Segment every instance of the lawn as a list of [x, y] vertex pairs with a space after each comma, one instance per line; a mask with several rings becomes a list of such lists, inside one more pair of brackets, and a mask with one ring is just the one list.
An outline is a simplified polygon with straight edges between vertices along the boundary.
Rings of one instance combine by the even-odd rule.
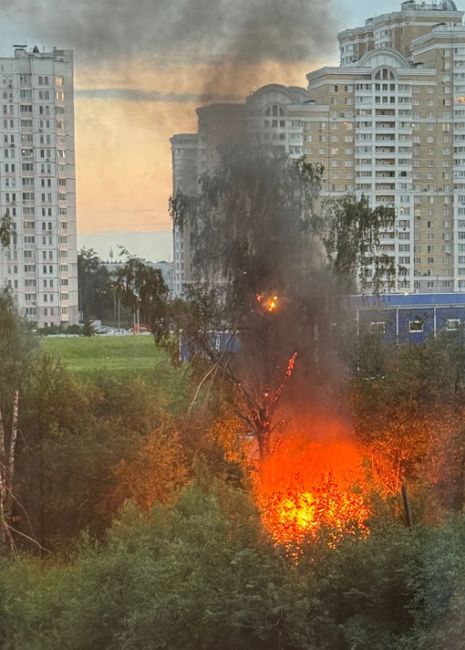
[[156, 347], [151, 336], [95, 336], [93, 337], [59, 338], [43, 337], [43, 349], [47, 352], [62, 359], [69, 370], [74, 374], [82, 376], [98, 372], [142, 374], [146, 376], [153, 373], [155, 366], [164, 361], [169, 364], [165, 353]]
[[96, 336], [92, 337], [60, 338], [45, 337], [41, 340], [43, 350], [61, 359], [71, 373], [79, 381], [92, 382], [100, 375], [118, 381], [126, 381], [140, 377], [148, 389], [153, 390], [159, 400], [163, 400], [168, 410], [174, 413], [184, 412], [191, 398], [190, 373], [187, 365], [175, 368], [171, 363], [166, 352], [156, 346], [151, 336]]

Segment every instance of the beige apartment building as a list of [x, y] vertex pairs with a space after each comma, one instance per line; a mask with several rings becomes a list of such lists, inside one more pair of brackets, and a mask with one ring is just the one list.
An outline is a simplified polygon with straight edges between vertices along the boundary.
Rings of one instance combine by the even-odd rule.
[[[308, 89], [271, 85], [261, 88], [249, 96], [244, 104], [218, 104], [198, 109], [199, 127], [196, 135], [172, 138], [174, 187], [194, 192], [198, 176], [214, 166], [218, 146], [233, 116], [244, 121], [247, 131], [261, 141], [281, 148], [293, 157], [307, 156], [310, 160], [324, 163], [323, 195], [330, 198], [341, 197], [348, 193], [367, 196], [372, 204], [394, 206], [396, 215], [395, 228], [382, 234], [380, 250], [393, 258], [401, 271], [396, 281], [385, 287], [386, 291], [419, 292], [465, 291], [465, 28], [462, 22], [463, 15], [450, 0], [429, 4], [410, 1], [402, 3], [400, 11], [368, 19], [364, 26], [339, 33], [340, 66], [327, 67], [308, 73]], [[192, 281], [188, 233], [174, 230], [175, 292], [182, 296], [183, 287]], [[370, 279], [363, 288], [370, 290]]]

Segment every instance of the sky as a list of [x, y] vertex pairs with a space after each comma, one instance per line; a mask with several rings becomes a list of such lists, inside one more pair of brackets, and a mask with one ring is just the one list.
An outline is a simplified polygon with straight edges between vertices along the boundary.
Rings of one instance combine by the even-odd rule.
[[171, 159], [169, 139], [173, 133], [196, 131], [195, 107], [214, 101], [239, 101], [256, 88], [270, 82], [306, 86], [306, 72], [324, 65], [338, 64], [337, 31], [363, 23], [367, 17], [399, 9], [401, 0], [372, 2], [359, 0], [348, 3], [340, 0], [109, 0], [1, 0], [0, 56], [12, 56], [14, 43], [73, 49], [75, 58], [75, 115], [77, 176], [78, 244], [94, 248], [104, 257], [119, 244], [148, 259], [171, 259], [170, 222], [167, 205], [171, 189]]

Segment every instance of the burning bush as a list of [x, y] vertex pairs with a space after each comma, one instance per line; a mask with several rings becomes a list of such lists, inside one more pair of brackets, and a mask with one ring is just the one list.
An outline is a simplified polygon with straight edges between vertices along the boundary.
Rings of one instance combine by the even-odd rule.
[[328, 529], [332, 543], [345, 534], [367, 534], [366, 522], [370, 513], [364, 494], [366, 485], [361, 453], [355, 445], [347, 441], [316, 442], [307, 440], [305, 436], [294, 435], [278, 446], [274, 452], [261, 462], [255, 484], [258, 504], [261, 510], [263, 524], [278, 544], [300, 544], [306, 538], [315, 536], [323, 529]]

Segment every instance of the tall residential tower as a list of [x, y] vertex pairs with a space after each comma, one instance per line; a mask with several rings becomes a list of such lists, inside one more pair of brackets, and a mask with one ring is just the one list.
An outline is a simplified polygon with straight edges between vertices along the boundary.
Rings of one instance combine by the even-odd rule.
[[[261, 141], [281, 148], [293, 157], [302, 156], [324, 165], [323, 193], [326, 197], [337, 198], [349, 193], [368, 196], [372, 206], [381, 205], [394, 206], [396, 215], [395, 227], [382, 233], [380, 251], [392, 257], [401, 271], [396, 281], [384, 287], [387, 291], [420, 292], [465, 291], [465, 28], [462, 23], [463, 14], [451, 0], [429, 4], [410, 1], [402, 3], [400, 11], [368, 19], [363, 27], [346, 30], [339, 35], [340, 66], [322, 68], [308, 74], [307, 90], [276, 85], [265, 86], [249, 96], [241, 109], [247, 114], [247, 129]], [[197, 170], [202, 172], [214, 158], [201, 117], [208, 108], [199, 109], [199, 131]], [[184, 248], [185, 269], [191, 250]], [[364, 288], [371, 290], [369, 277]]]
[[75, 162], [73, 79], [73, 56], [71, 51], [54, 49], [48, 53], [18, 45], [12, 58], [0, 58], [0, 91], [1, 95], [0, 134], [0, 213], [11, 217], [12, 231], [10, 246], [0, 250], [0, 286], [9, 286], [20, 312], [40, 327], [78, 322]]

